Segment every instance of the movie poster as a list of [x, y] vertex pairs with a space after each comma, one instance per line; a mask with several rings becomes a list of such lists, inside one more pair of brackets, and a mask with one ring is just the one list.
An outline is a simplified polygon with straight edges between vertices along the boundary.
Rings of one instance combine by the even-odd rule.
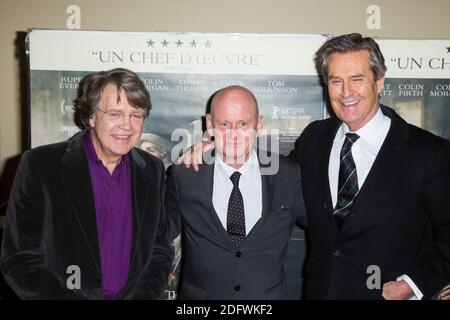
[[[122, 67], [130, 69], [138, 73], [151, 95], [152, 109], [145, 123], [139, 147], [161, 158], [167, 166], [171, 164], [179, 145], [189, 145], [200, 140], [204, 125], [203, 121], [208, 101], [214, 92], [223, 87], [236, 84], [244, 86], [253, 91], [258, 100], [260, 111], [264, 118], [265, 135], [271, 136], [269, 148], [274, 140], [281, 154], [287, 154], [293, 147], [293, 143], [306, 125], [315, 120], [323, 119], [326, 113], [323, 98], [323, 92], [313, 64], [314, 53], [327, 38], [322, 35], [183, 33], [106, 32], [98, 31], [40, 30], [34, 29], [29, 32], [28, 41], [30, 68], [30, 99], [31, 147], [66, 140], [78, 131], [73, 122], [72, 102], [76, 96], [80, 80], [90, 72]], [[304, 234], [300, 229], [295, 228], [290, 243], [286, 268], [289, 299], [299, 299], [301, 292], [301, 271], [305, 254]], [[176, 296], [178, 260], [174, 261], [171, 283], [164, 298], [173, 300]], [[178, 258], [181, 253], [176, 249]]]
[[447, 139], [450, 139], [450, 40], [412, 40], [390, 39], [381, 39], [377, 41], [385, 58], [387, 69], [385, 84], [381, 94], [381, 102], [394, 109], [408, 122]]

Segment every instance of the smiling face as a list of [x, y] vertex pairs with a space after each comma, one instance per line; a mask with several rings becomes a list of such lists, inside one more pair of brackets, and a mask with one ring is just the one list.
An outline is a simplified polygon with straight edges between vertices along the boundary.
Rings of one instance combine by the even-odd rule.
[[[131, 114], [137, 111], [145, 113], [143, 111], [130, 105], [124, 91], [118, 92], [117, 87], [112, 84], [107, 84], [102, 92], [99, 105], [97, 111], [89, 120], [91, 127], [92, 139], [95, 150], [99, 159], [106, 163], [117, 163], [123, 155], [127, 154], [134, 145], [138, 143], [142, 132], [143, 122], [129, 116]], [[123, 112], [127, 115], [119, 120], [114, 120], [105, 113], [114, 110]]]
[[365, 125], [376, 113], [379, 107], [379, 101], [378, 96], [384, 84], [384, 76], [377, 80], [375, 80], [369, 61], [369, 53], [364, 50], [346, 53], [334, 53], [330, 55], [328, 65], [328, 92], [331, 105], [337, 117], [347, 124], [351, 131], [356, 131]]
[[257, 133], [263, 126], [262, 117], [258, 115], [256, 103], [249, 92], [242, 88], [236, 87], [232, 87], [219, 92], [213, 100], [213, 104], [211, 107], [211, 114], [206, 115], [207, 128], [213, 131], [215, 147], [218, 154], [224, 162], [235, 168], [241, 167], [248, 159], [253, 148], [256, 139]]

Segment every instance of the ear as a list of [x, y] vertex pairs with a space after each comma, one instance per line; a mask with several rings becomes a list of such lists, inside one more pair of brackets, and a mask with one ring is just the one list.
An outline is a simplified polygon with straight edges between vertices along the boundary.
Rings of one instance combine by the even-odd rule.
[[383, 89], [384, 86], [385, 76], [384, 74], [380, 79], [376, 81], [377, 85], [377, 90], [378, 94], [380, 94], [382, 89]]
[[264, 120], [263, 116], [261, 115], [258, 116], [256, 131], [257, 133], [257, 135], [262, 128], [263, 128]]
[[214, 133], [213, 121], [212, 117], [210, 113], [207, 113], [205, 118], [206, 122], [206, 126], [207, 130], [206, 129], [207, 134], [211, 137], [215, 137], [214, 136], [215, 131]]
[[206, 116], [206, 125], [207, 129], [211, 129], [213, 128], [212, 121], [213, 123], [212, 117], [210, 113], [207, 113]]
[[95, 127], [96, 116], [95, 114], [93, 115], [89, 118], [89, 123], [92, 129], [93, 128]]

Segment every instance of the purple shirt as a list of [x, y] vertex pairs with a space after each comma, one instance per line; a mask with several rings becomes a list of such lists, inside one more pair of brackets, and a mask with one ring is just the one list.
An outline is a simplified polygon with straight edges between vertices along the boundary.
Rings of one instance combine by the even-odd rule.
[[91, 134], [89, 130], [84, 137], [84, 146], [87, 156], [95, 206], [97, 229], [100, 253], [103, 290], [103, 299], [116, 299], [120, 298], [122, 291], [126, 284], [128, 276], [131, 246], [132, 222], [131, 188], [130, 175], [130, 163], [128, 155], [123, 156], [120, 162], [111, 175], [98, 157], [94, 148], [91, 138]]

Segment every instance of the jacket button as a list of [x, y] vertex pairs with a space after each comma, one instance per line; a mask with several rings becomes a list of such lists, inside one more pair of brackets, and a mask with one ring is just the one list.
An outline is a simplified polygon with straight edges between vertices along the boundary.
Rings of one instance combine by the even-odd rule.
[[337, 249], [333, 252], [333, 256], [338, 257], [339, 257], [341, 253], [339, 249]]
[[235, 291], [240, 291], [241, 287], [240, 285], [236, 285], [235, 287]]
[[239, 257], [237, 258], [241, 257], [242, 253], [239, 251], [236, 252], [236, 257]]
[[100, 287], [102, 283], [100, 279], [98, 278], [96, 278], [95, 281], [96, 286], [99, 287]]

